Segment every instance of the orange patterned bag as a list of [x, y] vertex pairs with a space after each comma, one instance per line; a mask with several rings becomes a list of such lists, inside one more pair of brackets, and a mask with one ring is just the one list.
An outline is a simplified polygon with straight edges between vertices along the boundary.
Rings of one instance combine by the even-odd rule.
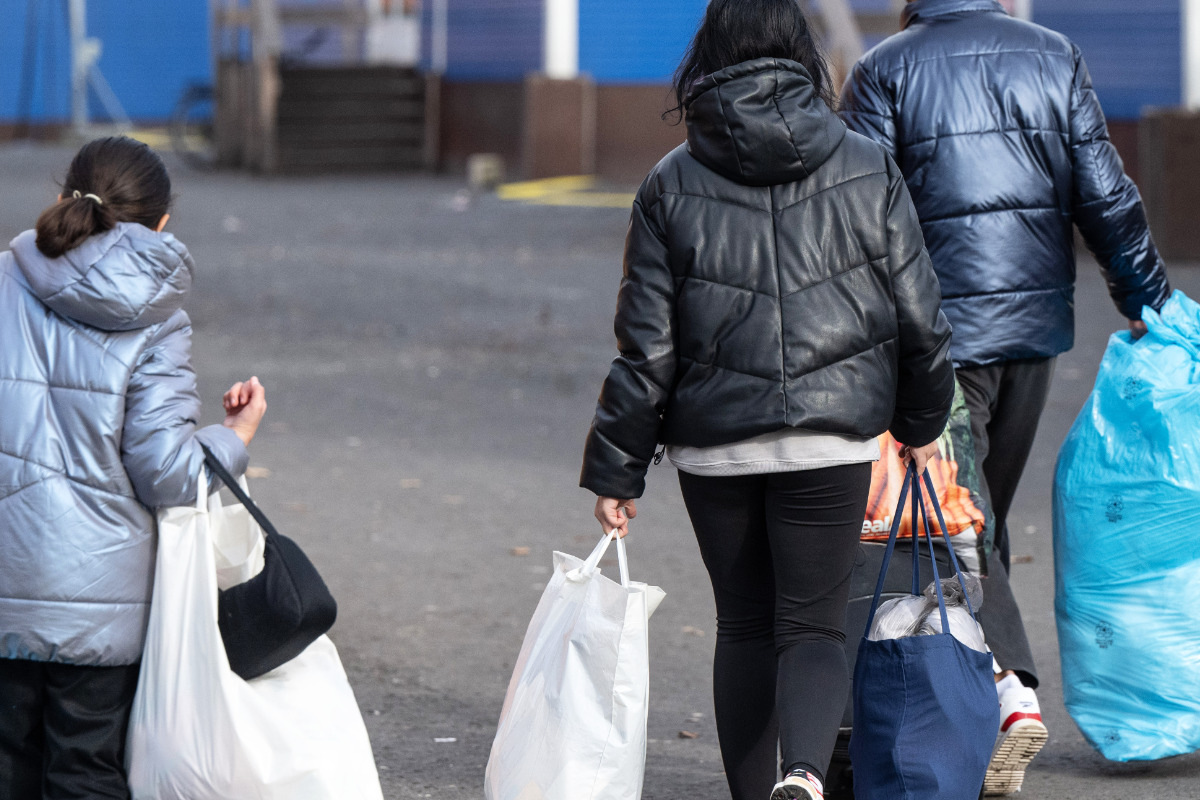
[[[992, 514], [981, 493], [969, 415], [961, 389], [957, 384], [949, 423], [938, 441], [938, 452], [929, 460], [927, 468], [935, 488], [957, 556], [963, 560], [965, 568], [972, 572], [980, 573], [992, 544]], [[879, 437], [881, 459], [873, 464], [871, 487], [861, 538], [865, 541], [887, 541], [905, 474], [905, 467], [899, 455], [900, 445], [888, 432]], [[900, 537], [911, 536], [910, 510], [906, 509], [901, 521]], [[936, 520], [931, 520], [935, 536], [941, 533]]]

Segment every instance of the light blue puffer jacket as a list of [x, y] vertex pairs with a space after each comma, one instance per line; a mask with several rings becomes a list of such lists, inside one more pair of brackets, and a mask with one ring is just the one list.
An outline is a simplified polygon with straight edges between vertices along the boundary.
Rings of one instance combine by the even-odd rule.
[[171, 235], [123, 222], [54, 260], [37, 251], [33, 230], [20, 234], [0, 257], [0, 657], [100, 666], [130, 665], [141, 658], [154, 571], [156, 524], [153, 509], [194, 502], [204, 443], [237, 475], [249, 462], [245, 447], [231, 429], [214, 425], [197, 431], [200, 403], [190, 359], [190, 321], [181, 308], [192, 282], [193, 262], [185, 247]]

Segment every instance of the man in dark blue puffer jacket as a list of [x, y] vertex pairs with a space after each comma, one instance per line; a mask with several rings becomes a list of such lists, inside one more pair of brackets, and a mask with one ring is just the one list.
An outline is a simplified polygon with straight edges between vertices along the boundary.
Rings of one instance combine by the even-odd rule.
[[1008, 584], [1009, 544], [1005, 521], [1047, 398], [1055, 356], [1073, 347], [1075, 262], [1073, 224], [1101, 264], [1114, 303], [1138, 333], [1143, 306], [1159, 309], [1170, 293], [1163, 265], [1150, 235], [1140, 197], [1109, 140], [1106, 123], [1078, 47], [1058, 33], [1009, 17], [996, 0], [910, 0], [902, 15], [903, 30], [873, 49], [853, 69], [842, 94], [842, 114], [849, 127], [885, 145], [905, 176], [942, 289], [943, 309], [954, 328], [952, 358], [970, 410], [979, 463], [996, 521], [995, 555], [989, 561], [982, 618], [988, 641], [1005, 671], [999, 678], [1003, 726], [985, 787], [990, 795], [1019, 790], [1026, 766], [1046, 738], [1032, 690], [1038, 683], [1030, 649]]

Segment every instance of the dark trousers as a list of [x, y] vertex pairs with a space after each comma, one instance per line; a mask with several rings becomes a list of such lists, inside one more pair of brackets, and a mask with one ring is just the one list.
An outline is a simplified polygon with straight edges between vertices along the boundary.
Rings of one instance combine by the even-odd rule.
[[1007, 361], [982, 367], [959, 368], [956, 372], [969, 410], [983, 492], [993, 511], [995, 522], [995, 549], [989, 564], [989, 576], [983, 581], [984, 597], [980, 618], [988, 643], [1002, 669], [1015, 671], [1025, 685], [1036, 687], [1038, 683], [1035, 665], [1017, 605], [1008, 580], [1011, 550], [1007, 518], [1036, 434], [1039, 421], [1047, 400], [1054, 367], [1054, 358]]
[[124, 766], [125, 741], [129, 717], [138, 678], [139, 665], [116, 667], [87, 667], [20, 660], [0, 659], [0, 798], [7, 800], [126, 800], [130, 797]]
[[777, 742], [784, 772], [804, 768], [823, 778], [831, 758], [849, 690], [844, 628], [850, 577], [854, 565], [870, 484], [870, 464], [862, 463], [814, 470], [735, 477], [702, 477], [679, 472], [680, 486], [714, 590], [717, 612], [717, 637], [713, 676], [716, 720], [723, 761], [733, 800], [762, 800], [769, 796], [778, 774], [775, 760]]

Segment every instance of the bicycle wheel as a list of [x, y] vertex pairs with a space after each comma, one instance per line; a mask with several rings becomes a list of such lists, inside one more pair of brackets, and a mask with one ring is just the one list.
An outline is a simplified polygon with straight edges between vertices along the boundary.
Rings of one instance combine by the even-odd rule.
[[214, 94], [212, 86], [196, 84], [186, 88], [172, 112], [169, 124], [169, 137], [173, 151], [181, 157], [184, 162], [194, 169], [209, 170], [216, 166], [216, 151], [213, 132], [214, 106]]

